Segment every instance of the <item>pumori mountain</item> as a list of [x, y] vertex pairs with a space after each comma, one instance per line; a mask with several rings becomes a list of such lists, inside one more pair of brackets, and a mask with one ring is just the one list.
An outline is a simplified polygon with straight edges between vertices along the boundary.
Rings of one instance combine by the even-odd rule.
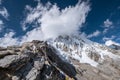
[[20, 46], [9, 46], [6, 48], [5, 48], [1, 46], [0, 49], [0, 80], [120, 80], [120, 51], [118, 48], [117, 50], [98, 43], [94, 42], [91, 41], [82, 36], [74, 35], [69, 36], [65, 35], [64, 36], [60, 36], [53, 40], [51, 39], [47, 41], [43, 41], [33, 40], [32, 42], [28, 42], [24, 43]]

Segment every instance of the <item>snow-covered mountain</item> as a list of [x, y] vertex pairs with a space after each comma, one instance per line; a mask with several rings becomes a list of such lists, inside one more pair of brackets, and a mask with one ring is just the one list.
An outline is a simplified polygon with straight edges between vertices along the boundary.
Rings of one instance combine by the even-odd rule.
[[51, 42], [54, 47], [58, 50], [61, 56], [67, 60], [71, 60], [69, 59], [72, 58], [79, 61], [81, 63], [87, 63], [91, 65], [91, 66], [95, 66], [95, 67], [97, 66], [104, 61], [106, 56], [113, 59], [120, 59], [120, 58], [119, 54], [116, 54], [120, 52], [117, 52], [113, 49], [111, 49], [104, 45], [96, 43], [97, 42], [93, 42], [89, 40], [82, 36], [78, 36], [72, 35], [74, 36], [60, 36], [53, 41]]
[[115, 49], [113, 49], [101, 44], [93, 42], [87, 39], [83, 36], [76, 35], [73, 35], [69, 36], [60, 36], [53, 40], [54, 39], [51, 39], [47, 41], [41, 41], [35, 40], [31, 42], [27, 42], [23, 44], [20, 46], [8, 46], [7, 48], [1, 47], [0, 48], [0, 76], [1, 74], [0, 80], [120, 80], [120, 51]]

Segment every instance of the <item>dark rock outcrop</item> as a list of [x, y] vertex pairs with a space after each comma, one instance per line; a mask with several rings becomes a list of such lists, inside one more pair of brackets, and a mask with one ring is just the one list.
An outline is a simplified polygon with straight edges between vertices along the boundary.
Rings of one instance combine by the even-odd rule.
[[41, 41], [35, 41], [34, 39], [34, 41], [26, 43], [19, 47], [15, 46], [13, 48], [13, 46], [5, 48], [0, 48], [0, 80], [65, 80], [66, 76], [67, 76], [72, 79], [75, 79], [76, 74], [76, 70], [75, 70], [74, 66], [66, 61], [62, 60], [57, 53], [59, 53], [53, 47], [49, 45], [45, 42]]

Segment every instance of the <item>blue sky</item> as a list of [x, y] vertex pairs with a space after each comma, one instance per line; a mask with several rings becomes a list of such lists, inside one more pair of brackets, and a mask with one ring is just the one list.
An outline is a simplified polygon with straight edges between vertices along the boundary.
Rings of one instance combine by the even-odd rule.
[[[77, 12], [73, 12], [72, 16], [71, 13], [66, 14], [64, 13], [67, 16], [68, 16], [66, 20], [68, 20], [69, 21], [64, 24], [69, 27], [65, 27], [65, 29], [70, 28], [70, 30], [79, 28], [79, 32], [81, 33], [85, 33], [87, 38], [91, 39], [93, 41], [104, 44], [106, 41], [110, 40], [120, 43], [120, 4], [120, 0], [92, 0], [86, 1], [88, 0], [84, 0], [80, 3], [85, 2], [85, 5], [82, 7], [82, 3], [77, 7], [81, 7], [84, 8], [79, 10], [78, 11], [74, 10], [79, 1], [77, 0], [40, 0], [42, 1], [36, 0], [0, 0], [0, 42], [1, 44], [3, 39], [4, 40], [7, 42], [5, 39], [7, 38], [9, 43], [10, 39], [13, 41], [13, 44], [15, 40], [21, 41], [18, 39], [22, 38], [23, 39], [26, 37], [30, 37], [34, 36], [32, 31], [38, 31], [38, 28], [45, 25], [46, 24], [53, 26], [53, 24], [53, 23], [48, 22], [51, 21], [52, 21], [53, 17], [49, 16], [49, 20], [47, 23], [45, 15], [43, 18], [43, 13], [45, 12], [50, 12], [49, 9], [51, 9], [51, 6], [56, 5], [57, 7], [55, 8], [60, 8], [55, 13], [59, 15], [60, 14], [64, 14], [60, 11], [64, 10], [70, 6], [73, 6], [73, 8], [71, 7], [70, 9]], [[54, 24], [55, 25], [57, 25], [59, 29], [63, 27], [60, 27], [60, 25], [65, 23], [63, 23], [59, 23], [59, 17], [63, 19], [62, 16], [57, 16], [57, 19], [55, 16], [57, 15], [53, 14], [56, 20], [55, 20], [58, 24]], [[68, 24], [72, 22], [68, 17], [74, 18], [74, 16], [76, 17], [75, 20], [73, 27], [67, 24], [68, 22]], [[42, 5], [41, 8], [44, 7], [45, 10], [48, 5], [50, 7], [48, 8], [47, 9], [48, 11], [37, 9], [38, 5], [39, 6]], [[51, 30], [56, 31], [57, 31], [55, 26], [55, 28]], [[46, 29], [52, 29], [48, 27], [44, 27]], [[76, 18], [78, 17], [82, 17], [80, 18], [78, 18], [78, 21]], [[81, 27], [77, 27], [74, 25], [77, 25]], [[81, 18], [82, 21], [78, 22]], [[41, 14], [37, 14], [41, 12], [43, 12]], [[36, 32], [41, 34], [43, 34], [40, 32]], [[68, 32], [66, 33], [70, 34], [72, 33]], [[40, 15], [38, 16], [36, 18], [36, 15]], [[72, 28], [75, 26], [77, 28]], [[27, 19], [31, 19], [31, 21], [29, 20]], [[56, 21], [58, 18], [58, 22]], [[48, 32], [48, 34], [50, 33], [52, 32]], [[51, 35], [53, 36], [53, 32]], [[66, 10], [70, 11], [69, 9]], [[41, 17], [42, 15], [43, 19]], [[55, 33], [55, 34], [59, 34], [57, 33]], [[41, 22], [39, 21], [42, 20]], [[60, 33], [63, 31], [59, 32]], [[28, 36], [31, 35], [33, 36]]]

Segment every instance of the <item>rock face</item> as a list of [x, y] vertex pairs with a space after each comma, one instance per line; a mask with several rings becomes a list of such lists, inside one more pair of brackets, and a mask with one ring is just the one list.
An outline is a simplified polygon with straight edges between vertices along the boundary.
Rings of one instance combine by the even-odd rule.
[[75, 79], [76, 71], [73, 65], [69, 63], [68, 62], [63, 60], [56, 54], [57, 52], [53, 47], [49, 45], [45, 42], [39, 41], [31, 41], [33, 42], [25, 43], [20, 47], [10, 46], [12, 47], [6, 48], [1, 48], [0, 51], [0, 80], [65, 80], [66, 76], [67, 76], [72, 79], [72, 78]]
[[[104, 56], [104, 60], [101, 59], [101, 55], [95, 50], [93, 48], [89, 49], [87, 48], [85, 53], [89, 56], [88, 57], [96, 62], [98, 62], [98, 64], [96, 67], [91, 65], [87, 63], [82, 63], [78, 60], [76, 58], [69, 56], [68, 58], [70, 59], [64, 59], [63, 55], [61, 55], [58, 49], [60, 48], [61, 49], [65, 52], [67, 53], [68, 52], [70, 53], [74, 51], [74, 50], [76, 51], [75, 54], [79, 54], [81, 53], [78, 49], [79, 44], [75, 43], [73, 47], [73, 49], [68, 47], [69, 46], [65, 44], [55, 43], [56, 47], [46, 42], [34, 40], [35, 41], [25, 43], [21, 46], [10, 46], [6, 48], [0, 47], [0, 80], [119, 80], [120, 78], [120, 58], [118, 57], [114, 59], [106, 55]], [[118, 51], [112, 50], [110, 49], [109, 51], [113, 52], [117, 52], [114, 54], [118, 54], [120, 52]], [[85, 45], [81, 43], [80, 42], [80, 46], [81, 48]], [[99, 46], [99, 48], [103, 49], [107, 49], [106, 48]]]

